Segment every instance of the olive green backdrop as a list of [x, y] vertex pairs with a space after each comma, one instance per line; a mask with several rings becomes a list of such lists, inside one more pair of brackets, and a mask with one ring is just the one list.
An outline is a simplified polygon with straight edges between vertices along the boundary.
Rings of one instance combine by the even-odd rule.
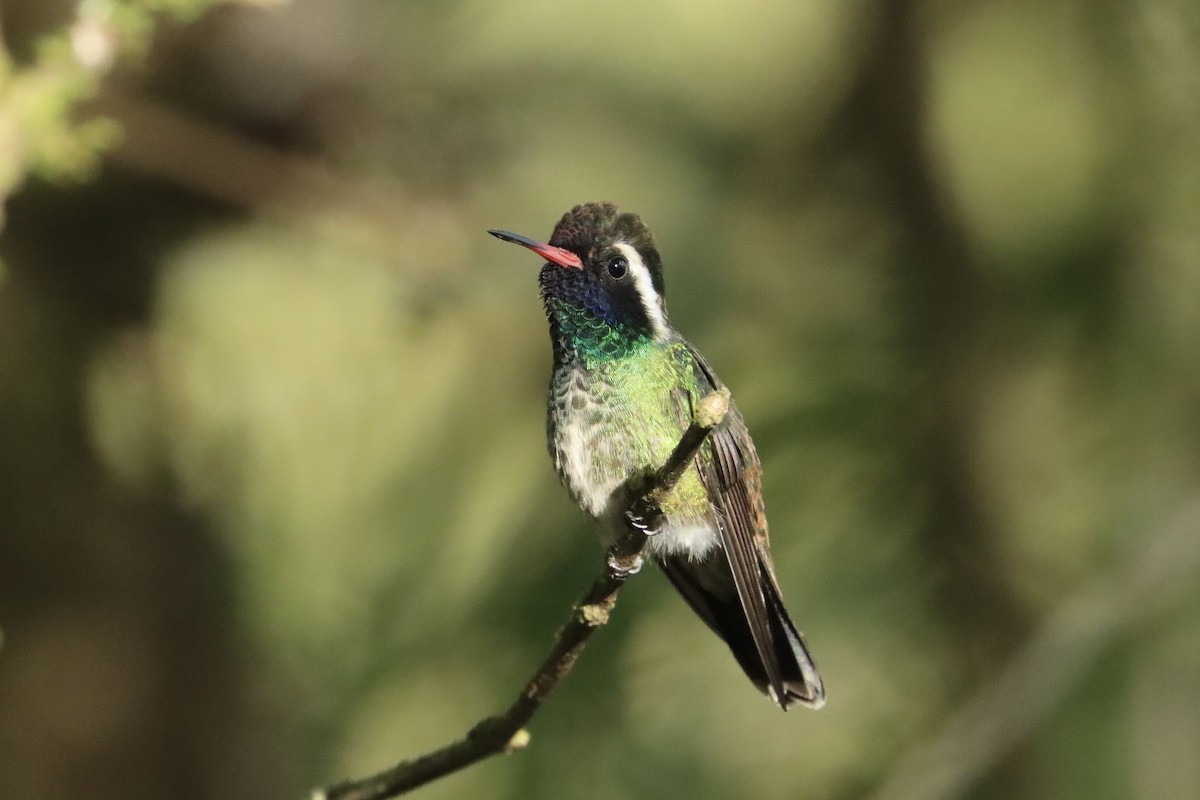
[[531, 727], [532, 746], [422, 789], [424, 798], [627, 798], [1167, 800], [1200, 797], [1200, 7], [1191, 0], [639, 2], [248, 2], [217, 4], [173, 0], [5, 2], [0, 10], [5, 56], [0, 80], [0, 637], [0, 797], [26, 799], [301, 798], [310, 786], [370, 771], [447, 742], [512, 699], [603, 558], [588, 525], [558, 486], [545, 451], [543, 410], [550, 355], [531, 256], [487, 237], [487, 227], [544, 237], [572, 204], [607, 199], [642, 215], [659, 237], [672, 321], [705, 352], [732, 390], [759, 444], [779, 579], [827, 679], [828, 707], [782, 714], [749, 686], [728, 653], [651, 569], [627, 586], [614, 618]]

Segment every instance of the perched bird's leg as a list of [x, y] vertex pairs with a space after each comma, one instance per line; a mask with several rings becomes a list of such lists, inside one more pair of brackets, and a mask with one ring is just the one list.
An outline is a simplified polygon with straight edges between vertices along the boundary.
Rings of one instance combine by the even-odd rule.
[[644, 561], [641, 555], [622, 556], [610, 551], [607, 557], [607, 563], [609, 575], [616, 580], [621, 581], [641, 571]]
[[652, 536], [661, 530], [665, 522], [665, 516], [657, 501], [650, 496], [657, 476], [657, 470], [648, 470], [630, 481], [630, 491], [632, 498], [623, 512], [623, 517], [626, 525], [640, 531], [647, 536]]
[[641, 531], [648, 536], [653, 536], [661, 530], [666, 518], [661, 509], [646, 500], [642, 499], [636, 502], [634, 507], [628, 509], [623, 513], [627, 524]]

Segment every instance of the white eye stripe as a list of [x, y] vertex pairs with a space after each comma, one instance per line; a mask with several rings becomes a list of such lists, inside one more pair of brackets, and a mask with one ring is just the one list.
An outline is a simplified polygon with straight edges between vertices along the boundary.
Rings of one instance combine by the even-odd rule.
[[655, 339], [666, 339], [668, 330], [659, 294], [655, 291], [649, 270], [634, 247], [624, 242], [619, 242], [614, 245], [627, 260], [633, 285], [638, 294], [651, 326]]

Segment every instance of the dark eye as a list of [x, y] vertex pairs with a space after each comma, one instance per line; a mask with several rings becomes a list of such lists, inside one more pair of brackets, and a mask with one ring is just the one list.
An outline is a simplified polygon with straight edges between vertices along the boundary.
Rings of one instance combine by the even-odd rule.
[[628, 268], [628, 261], [623, 257], [618, 256], [613, 258], [607, 262], [606, 268], [608, 273], [611, 278], [619, 280], [627, 274]]

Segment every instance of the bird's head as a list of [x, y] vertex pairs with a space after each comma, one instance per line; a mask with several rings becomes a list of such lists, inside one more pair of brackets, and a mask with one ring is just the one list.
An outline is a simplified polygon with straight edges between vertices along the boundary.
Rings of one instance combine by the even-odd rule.
[[661, 260], [650, 232], [635, 213], [621, 213], [616, 206], [607, 202], [578, 205], [561, 218], [547, 245], [507, 231], [488, 231], [499, 238], [524, 246], [547, 260], [540, 273], [542, 296], [557, 346], [591, 359], [618, 356], [639, 343], [665, 339], [669, 333], [664, 299]]

